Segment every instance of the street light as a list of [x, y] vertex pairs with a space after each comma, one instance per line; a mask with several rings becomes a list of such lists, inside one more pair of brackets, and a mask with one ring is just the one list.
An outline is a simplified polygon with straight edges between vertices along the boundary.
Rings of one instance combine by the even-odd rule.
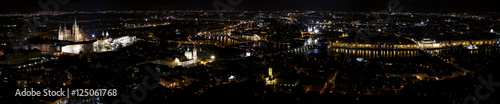
[[215, 56], [213, 55], [212, 54], [211, 59], [215, 59]]

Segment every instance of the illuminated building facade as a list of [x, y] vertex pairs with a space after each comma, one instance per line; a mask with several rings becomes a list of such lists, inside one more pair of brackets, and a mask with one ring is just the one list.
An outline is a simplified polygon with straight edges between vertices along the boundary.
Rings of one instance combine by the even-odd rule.
[[70, 41], [81, 42], [85, 41], [86, 35], [85, 36], [83, 30], [81, 30], [77, 24], [76, 18], [75, 21], [72, 27], [72, 29], [71, 31], [66, 28], [66, 25], [62, 26], [64, 27], [59, 26], [58, 35], [58, 40]]
[[189, 47], [185, 53], [186, 58], [192, 60], [190, 59], [195, 60], [197, 59], [197, 51], [195, 46], [193, 49], [193, 51], [190, 51]]
[[276, 81], [274, 77], [273, 70], [272, 68], [268, 68], [268, 77], [265, 78], [266, 84], [267, 85], [275, 85]]
[[[113, 51], [120, 48], [128, 46], [134, 43], [136, 39], [136, 37], [134, 36], [125, 36], [114, 39], [112, 38], [108, 38], [97, 40], [97, 41], [93, 43], [93, 51], [96, 52], [100, 52]], [[106, 33], [106, 36], [110, 35], [108, 34], [110, 33]]]
[[150, 63], [152, 63], [164, 65], [168, 66], [172, 68], [179, 66], [183, 67], [187, 67], [187, 68], [191, 67], [196, 66], [196, 65], [198, 61], [196, 60], [190, 60], [186, 58], [181, 57], [181, 59], [177, 58], [170, 58], [168, 57], [166, 58], [153, 61], [150, 61]]
[[432, 40], [428, 38], [424, 38], [418, 45], [420, 46], [418, 47], [427, 48], [442, 48], [441, 44], [440, 43], [436, 43], [435, 40]]
[[65, 53], [78, 54], [82, 52], [101, 52], [114, 51], [120, 48], [128, 46], [134, 43], [136, 39], [136, 37], [134, 36], [122, 36], [124, 37], [116, 38], [117, 39], [110, 38], [98, 40], [94, 42], [90, 43], [80, 44], [76, 44], [66, 45], [61, 47], [61, 52]]

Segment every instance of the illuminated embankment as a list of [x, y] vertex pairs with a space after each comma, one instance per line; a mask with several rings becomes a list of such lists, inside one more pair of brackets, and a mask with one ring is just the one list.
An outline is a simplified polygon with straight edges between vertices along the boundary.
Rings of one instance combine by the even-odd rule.
[[421, 48], [430, 49], [435, 49], [452, 47], [463, 46], [470, 44], [481, 45], [492, 45], [497, 44], [498, 40], [499, 39], [488, 39], [486, 40], [457, 40], [437, 42], [428, 43], [413, 41], [417, 43], [415, 44], [367, 44], [353, 43], [333, 42], [329, 42], [330, 46], [330, 47], [343, 48], [350, 48], [369, 49], [423, 49]]

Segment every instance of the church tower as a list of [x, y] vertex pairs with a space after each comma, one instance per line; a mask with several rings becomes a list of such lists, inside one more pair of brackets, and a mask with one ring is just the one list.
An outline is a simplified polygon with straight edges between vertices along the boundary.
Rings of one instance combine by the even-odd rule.
[[73, 26], [72, 29], [73, 34], [71, 35], [75, 36], [73, 38], [75, 42], [79, 42], [84, 41], [82, 34], [81, 35], [80, 30], [77, 24], [77, 21], [75, 17], [75, 21]]
[[192, 56], [195, 61], [197, 58], [197, 51], [196, 46], [194, 46], [193, 53], [193, 54]]
[[65, 35], [63, 30], [61, 26], [61, 23], [58, 30], [58, 40], [64, 40]]
[[187, 59], [193, 59], [192, 53], [189, 48], [188, 46], [187, 51], [185, 51], [185, 55]]
[[64, 36], [64, 40], [69, 41], [73, 40], [71, 39], [72, 35], [71, 37], [71, 31], [68, 30], [66, 24], [64, 24], [63, 28], [64, 34], [63, 32]]

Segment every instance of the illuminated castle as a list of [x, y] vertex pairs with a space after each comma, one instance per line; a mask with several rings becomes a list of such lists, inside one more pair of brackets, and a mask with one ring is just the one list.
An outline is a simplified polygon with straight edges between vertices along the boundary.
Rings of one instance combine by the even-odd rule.
[[71, 31], [67, 29], [65, 24], [64, 23], [64, 27], [59, 26], [58, 36], [58, 40], [70, 41], [79, 42], [85, 41], [85, 37], [86, 38], [84, 34], [83, 30], [81, 30], [77, 24], [76, 18]]

